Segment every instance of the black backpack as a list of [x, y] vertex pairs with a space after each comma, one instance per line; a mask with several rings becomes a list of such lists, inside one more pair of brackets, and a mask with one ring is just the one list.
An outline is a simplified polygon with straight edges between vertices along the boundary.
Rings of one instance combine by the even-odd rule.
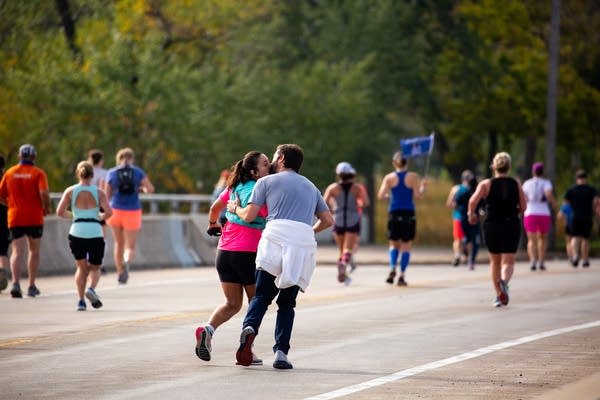
[[127, 163], [124, 167], [117, 169], [118, 185], [118, 189], [121, 194], [129, 195], [134, 193], [135, 191], [134, 175], [134, 171]]

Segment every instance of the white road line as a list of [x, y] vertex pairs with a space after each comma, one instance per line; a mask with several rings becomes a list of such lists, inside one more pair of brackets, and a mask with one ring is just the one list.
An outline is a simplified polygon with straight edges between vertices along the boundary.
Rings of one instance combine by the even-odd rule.
[[305, 398], [305, 400], [326, 400], [338, 398], [409, 377], [422, 373], [492, 353], [501, 350], [546, 338], [576, 331], [600, 326], [600, 320], [591, 322], [567, 327], [539, 333], [508, 341], [503, 342], [458, 355], [394, 373], [361, 383], [318, 395]]

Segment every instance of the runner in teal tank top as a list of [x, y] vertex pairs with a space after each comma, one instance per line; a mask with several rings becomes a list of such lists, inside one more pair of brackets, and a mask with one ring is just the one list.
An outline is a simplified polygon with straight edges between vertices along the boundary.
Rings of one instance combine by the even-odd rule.
[[[58, 216], [74, 220], [68, 233], [69, 245], [76, 262], [76, 268], [75, 278], [79, 300], [77, 306], [77, 311], [86, 311], [84, 296], [88, 298], [95, 309], [103, 306], [95, 290], [100, 278], [100, 270], [104, 256], [105, 244], [101, 221], [105, 220], [112, 215], [112, 209], [109, 204], [107, 196], [103, 190], [90, 184], [93, 177], [93, 165], [85, 160], [77, 164], [76, 173], [79, 180], [78, 184], [68, 187], [64, 192], [58, 204], [56, 212]], [[85, 287], [89, 276], [90, 285], [86, 291]], [[71, 206], [71, 211], [66, 209]]]

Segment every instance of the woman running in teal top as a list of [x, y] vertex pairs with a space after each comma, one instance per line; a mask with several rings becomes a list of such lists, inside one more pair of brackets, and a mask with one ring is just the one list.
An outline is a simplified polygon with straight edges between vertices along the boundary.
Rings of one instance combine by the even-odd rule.
[[[77, 164], [76, 173], [80, 183], [67, 188], [59, 202], [56, 213], [61, 217], [74, 219], [69, 231], [69, 245], [76, 262], [76, 269], [75, 277], [79, 298], [77, 310], [82, 311], [86, 310], [84, 295], [88, 298], [95, 309], [103, 306], [95, 290], [100, 278], [100, 270], [104, 256], [105, 244], [101, 222], [112, 215], [112, 210], [109, 204], [108, 199], [104, 191], [96, 186], [90, 184], [93, 177], [93, 165], [85, 160]], [[86, 291], [85, 287], [89, 275], [91, 283]], [[70, 205], [71, 211], [66, 209]]]

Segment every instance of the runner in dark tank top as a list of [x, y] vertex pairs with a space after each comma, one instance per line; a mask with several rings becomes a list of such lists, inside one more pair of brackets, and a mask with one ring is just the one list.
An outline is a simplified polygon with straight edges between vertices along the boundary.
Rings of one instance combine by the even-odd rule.
[[520, 182], [513, 178], [508, 176], [511, 166], [511, 159], [508, 153], [502, 152], [495, 155], [491, 166], [494, 172], [494, 178], [483, 180], [478, 186], [473, 196], [469, 200], [468, 211], [469, 223], [477, 222], [476, 207], [481, 199], [485, 199], [487, 214], [483, 225], [484, 241], [488, 249], [492, 273], [492, 279], [496, 293], [493, 305], [497, 307], [509, 304], [508, 284], [514, 271], [515, 255], [517, 250], [521, 232], [520, 216], [526, 208], [526, 200]]

